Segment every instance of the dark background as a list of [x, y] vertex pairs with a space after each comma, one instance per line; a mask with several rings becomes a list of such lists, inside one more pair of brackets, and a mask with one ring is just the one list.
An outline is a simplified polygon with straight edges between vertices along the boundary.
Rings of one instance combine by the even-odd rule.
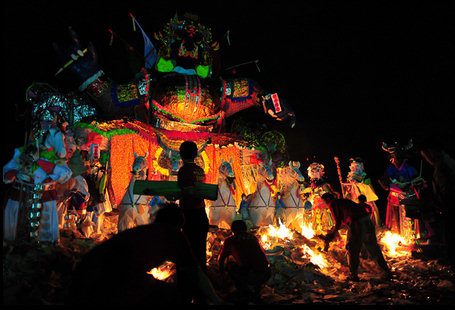
[[[363, 1], [355, 3], [316, 1], [274, 1], [211, 2], [139, 1], [3, 1], [3, 95], [1, 116], [3, 120], [2, 166], [12, 157], [14, 147], [20, 146], [24, 140], [24, 122], [22, 117], [26, 89], [34, 80], [59, 85], [53, 76], [60, 66], [52, 48], [52, 41], [60, 42], [68, 39], [67, 26], [72, 25], [83, 40], [94, 42], [102, 68], [117, 82], [130, 80], [135, 72], [129, 67], [125, 50], [117, 39], [111, 48], [107, 28], [111, 28], [142, 53], [141, 34], [133, 32], [128, 12], [132, 12], [150, 37], [177, 12], [181, 14], [188, 11], [198, 14], [202, 22], [210, 26], [222, 43], [222, 59], [224, 68], [259, 58], [260, 74], [252, 64], [239, 68], [238, 74], [254, 78], [266, 89], [279, 92], [293, 107], [297, 115], [297, 125], [292, 130], [283, 124], [270, 125], [284, 132], [291, 158], [302, 162], [302, 173], [311, 161], [318, 161], [326, 165], [327, 174], [334, 185], [338, 186], [333, 156], [340, 156], [344, 178], [348, 171], [348, 158], [359, 156], [364, 159], [366, 169], [375, 182], [385, 168], [388, 160], [380, 147], [381, 142], [406, 141], [411, 138], [418, 142], [427, 136], [435, 136], [443, 142], [450, 153], [454, 155], [455, 117], [451, 110], [454, 103], [454, 45], [455, 33], [453, 4], [449, 1], [433, 2], [381, 2]], [[231, 47], [222, 37], [230, 29]], [[420, 161], [415, 153], [411, 160], [418, 168]], [[424, 175], [430, 172], [429, 167], [424, 165]], [[384, 194], [375, 183], [379, 194]]]

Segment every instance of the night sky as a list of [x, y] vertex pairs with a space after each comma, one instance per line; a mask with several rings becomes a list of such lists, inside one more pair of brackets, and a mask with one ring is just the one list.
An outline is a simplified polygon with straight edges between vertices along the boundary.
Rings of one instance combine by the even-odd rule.
[[[348, 158], [358, 156], [363, 157], [367, 171], [376, 179], [383, 171], [387, 162], [385, 154], [380, 148], [380, 141], [405, 141], [410, 138], [418, 140], [427, 135], [437, 135], [453, 155], [455, 136], [454, 113], [449, 113], [447, 109], [454, 104], [454, 69], [455, 41], [454, 12], [450, 1], [432, 2], [415, 1], [401, 4], [366, 1], [356, 3], [312, 1], [279, 1], [267, 5], [265, 1], [213, 2], [210, 6], [187, 0], [184, 5], [171, 1], [36, 1], [3, 1], [3, 90], [2, 115], [4, 122], [2, 149], [2, 166], [11, 158], [14, 148], [22, 144], [24, 140], [23, 121], [20, 116], [23, 107], [26, 88], [34, 81], [60, 85], [53, 77], [59, 66], [51, 45], [53, 41], [62, 42], [69, 39], [67, 28], [70, 24], [79, 34], [82, 40], [94, 42], [102, 67], [115, 81], [122, 82], [132, 78], [134, 73], [128, 65], [126, 52], [117, 41], [109, 48], [109, 26], [140, 52], [142, 48], [139, 32], [134, 32], [127, 12], [132, 12], [149, 35], [158, 30], [177, 12], [190, 11], [199, 15], [202, 22], [212, 27], [216, 37], [222, 41], [222, 59], [224, 68], [259, 58], [260, 74], [252, 64], [239, 68], [238, 74], [256, 79], [263, 87], [286, 98], [297, 114], [297, 126], [291, 129], [281, 123], [272, 128], [284, 131], [291, 159], [302, 161], [305, 166], [314, 160], [324, 163], [333, 182], [337, 182], [333, 156], [340, 155], [344, 178], [348, 170]], [[231, 46], [221, 39], [229, 29]]]

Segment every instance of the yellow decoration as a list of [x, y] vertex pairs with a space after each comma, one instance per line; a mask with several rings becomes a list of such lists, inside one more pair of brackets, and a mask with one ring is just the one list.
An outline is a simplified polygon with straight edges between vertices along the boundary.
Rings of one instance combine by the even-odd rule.
[[209, 163], [209, 159], [205, 151], [205, 150], [200, 154], [203, 160], [204, 164], [203, 170], [206, 175], [209, 171], [210, 167]]
[[170, 174], [169, 169], [164, 168], [159, 165], [158, 161], [162, 152], [163, 152], [163, 148], [159, 146], [155, 153], [155, 157], [153, 161], [153, 166], [157, 172], [158, 171], [161, 175], [169, 176]]

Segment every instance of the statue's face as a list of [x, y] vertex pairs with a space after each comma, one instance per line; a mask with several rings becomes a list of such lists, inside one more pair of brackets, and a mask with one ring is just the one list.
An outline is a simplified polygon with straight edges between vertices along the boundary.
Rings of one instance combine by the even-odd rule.
[[311, 179], [319, 179], [323, 177], [324, 173], [324, 166], [321, 164], [316, 163], [312, 163], [307, 169], [308, 175]]
[[400, 158], [400, 157], [396, 155], [392, 155], [389, 160], [394, 166], [398, 168], [403, 162], [402, 158]]
[[364, 172], [364, 170], [363, 163], [355, 161], [352, 161], [350, 165], [350, 171], [356, 174], [360, 174]]

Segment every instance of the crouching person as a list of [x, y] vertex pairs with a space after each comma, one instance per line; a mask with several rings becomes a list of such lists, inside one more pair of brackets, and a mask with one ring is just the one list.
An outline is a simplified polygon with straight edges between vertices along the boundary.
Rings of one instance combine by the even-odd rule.
[[[237, 220], [232, 223], [231, 228], [233, 235], [226, 239], [220, 252], [218, 259], [220, 273], [226, 270], [233, 282], [239, 294], [239, 303], [260, 302], [260, 293], [262, 286], [271, 277], [271, 268], [265, 252], [256, 236], [246, 231], [248, 230], [245, 222], [241, 220]], [[231, 257], [234, 260], [230, 260], [225, 264], [226, 260]]]
[[[75, 269], [67, 298], [67, 304], [83, 306], [89, 305], [110, 306], [145, 306], [179, 304], [189, 304], [193, 302], [196, 296], [204, 298], [203, 302], [210, 304], [220, 304], [221, 302], [208, 278], [201, 269], [182, 230], [184, 219], [181, 209], [174, 203], [164, 204], [157, 213], [154, 223], [135, 227], [121, 232], [97, 246], [85, 255]], [[175, 263], [176, 273], [175, 282], [167, 282], [148, 273], [153, 269], [161, 266], [167, 262]], [[98, 286], [92, 291], [87, 288], [94, 283]]]

